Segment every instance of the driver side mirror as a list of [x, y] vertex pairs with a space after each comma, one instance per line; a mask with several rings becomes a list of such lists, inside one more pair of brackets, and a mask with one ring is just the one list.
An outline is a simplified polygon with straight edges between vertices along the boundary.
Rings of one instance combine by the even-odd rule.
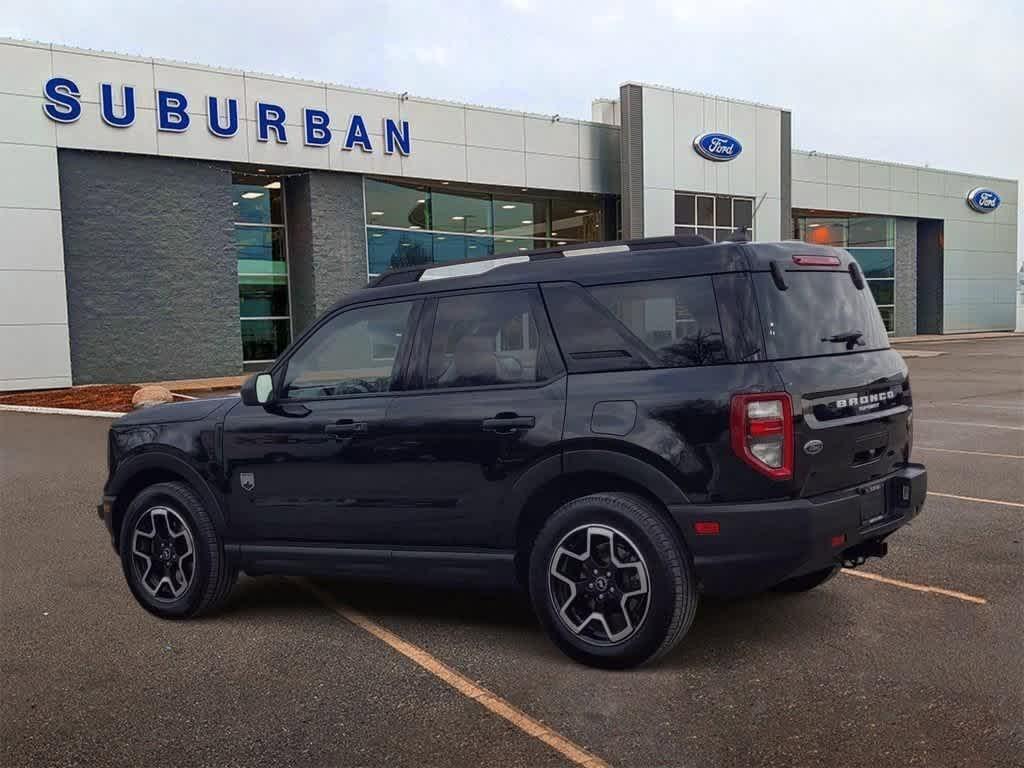
[[247, 405], [270, 405], [275, 399], [273, 380], [269, 373], [263, 372], [255, 375], [246, 380], [241, 389], [241, 398], [243, 403]]

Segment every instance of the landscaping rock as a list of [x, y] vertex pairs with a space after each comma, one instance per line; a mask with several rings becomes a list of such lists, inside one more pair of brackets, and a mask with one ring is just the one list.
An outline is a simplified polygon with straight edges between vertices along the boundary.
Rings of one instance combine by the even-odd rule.
[[142, 387], [135, 392], [132, 398], [132, 408], [137, 409], [155, 405], [169, 403], [173, 401], [173, 396], [171, 392], [163, 387], [150, 385]]

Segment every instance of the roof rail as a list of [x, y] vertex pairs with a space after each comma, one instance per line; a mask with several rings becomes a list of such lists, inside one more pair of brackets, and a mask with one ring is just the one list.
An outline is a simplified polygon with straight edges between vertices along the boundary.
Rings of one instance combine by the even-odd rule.
[[701, 246], [712, 244], [705, 237], [686, 235], [645, 238], [630, 240], [579, 244], [485, 257], [448, 264], [415, 266], [394, 268], [371, 280], [366, 287], [376, 287], [413, 282], [479, 275], [500, 267], [512, 264], [560, 258], [571, 258], [616, 253], [655, 250], [664, 248]]

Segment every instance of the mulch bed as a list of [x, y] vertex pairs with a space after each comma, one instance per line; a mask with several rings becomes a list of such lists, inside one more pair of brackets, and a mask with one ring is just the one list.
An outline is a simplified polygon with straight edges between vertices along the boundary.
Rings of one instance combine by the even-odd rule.
[[33, 406], [119, 412], [128, 412], [132, 410], [132, 397], [139, 387], [132, 385], [93, 385], [51, 390], [28, 391], [0, 396], [0, 404]]

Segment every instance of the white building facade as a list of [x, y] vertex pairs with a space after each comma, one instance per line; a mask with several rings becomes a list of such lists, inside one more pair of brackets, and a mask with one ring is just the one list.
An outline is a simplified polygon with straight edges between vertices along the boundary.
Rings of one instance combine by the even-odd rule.
[[0, 390], [237, 374], [264, 366], [326, 307], [385, 268], [409, 263], [440, 262], [589, 240], [695, 233], [716, 241], [745, 226], [757, 240], [801, 239], [846, 247], [862, 262], [889, 330], [897, 335], [1014, 329], [1018, 185], [1011, 180], [805, 152], [791, 147], [791, 115], [787, 110], [637, 83], [624, 83], [617, 98], [594, 101], [592, 121], [580, 121], [193, 65], [0, 39], [0, 176], [8, 182], [0, 187]]

